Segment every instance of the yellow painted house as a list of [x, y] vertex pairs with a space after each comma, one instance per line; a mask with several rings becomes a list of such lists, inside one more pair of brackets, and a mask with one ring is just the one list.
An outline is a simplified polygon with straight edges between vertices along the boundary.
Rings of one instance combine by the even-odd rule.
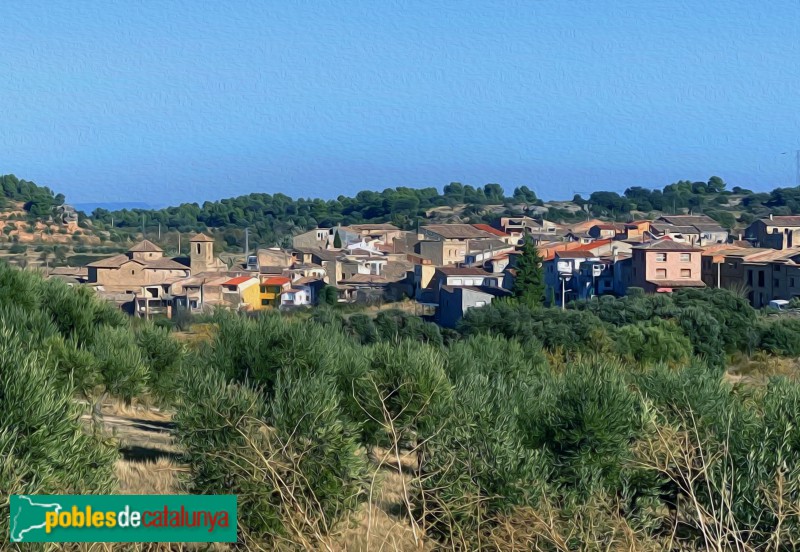
[[259, 289], [260, 304], [260, 308], [276, 308], [281, 306], [281, 294], [291, 287], [291, 281], [288, 277], [273, 276], [262, 279]]
[[243, 310], [259, 310], [262, 308], [259, 291], [259, 279], [249, 276], [240, 276], [221, 283], [223, 299], [223, 303], [227, 303], [232, 307]]

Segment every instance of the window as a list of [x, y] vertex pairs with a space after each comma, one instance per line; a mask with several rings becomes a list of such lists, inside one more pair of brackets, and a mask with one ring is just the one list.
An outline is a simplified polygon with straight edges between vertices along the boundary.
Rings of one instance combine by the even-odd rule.
[[657, 269], [656, 272], [656, 278], [661, 279], [666, 279], [667, 275], [667, 273], [666, 269]]
[[691, 278], [691, 269], [681, 269], [680, 274], [681, 278]]
[[452, 280], [452, 285], [457, 286], [463, 285], [462, 284], [462, 279], [458, 278]]
[[659, 262], [666, 262], [667, 258], [667, 257], [666, 253], [657, 253], [656, 256], [656, 261]]
[[793, 287], [795, 286], [795, 280], [792, 276], [792, 278], [790, 278], [790, 286]]
[[267, 291], [267, 287], [263, 285], [261, 286], [260, 287], [260, 292], [262, 293], [266, 293]]
[[779, 280], [776, 278], [774, 278], [773, 281], [773, 287], [775, 288], [779, 287]]
[[269, 305], [269, 301], [266, 299], [262, 299], [261, 301], [261, 305], [263, 306], [267, 306]]
[[199, 256], [201, 248], [200, 243], [197, 243], [196, 246], [196, 252]]
[[[752, 271], [748, 271], [747, 274], [747, 284], [748, 286], [752, 286], [753, 282], [753, 275]], [[751, 301], [752, 303], [752, 299], [751, 297]]]
[[764, 287], [765, 283], [765, 275], [764, 271], [759, 271], [758, 276], [758, 286], [760, 287]]
[[681, 253], [680, 256], [680, 261], [683, 262], [690, 262], [691, 260], [691, 254], [689, 253]]
[[475, 281], [471, 279], [465, 279], [464, 281], [464, 285], [469, 286], [475, 285]]
[[131, 269], [131, 275], [134, 275], [135, 274], [135, 270], [133, 269]]

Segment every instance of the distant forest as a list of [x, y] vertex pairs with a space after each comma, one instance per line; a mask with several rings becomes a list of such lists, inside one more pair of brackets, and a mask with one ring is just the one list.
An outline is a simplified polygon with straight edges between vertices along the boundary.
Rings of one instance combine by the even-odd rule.
[[[88, 216], [97, 230], [110, 230], [113, 238], [120, 240], [140, 231], [144, 223], [149, 235], [159, 225], [164, 232], [189, 232], [213, 230], [224, 246], [241, 247], [245, 227], [249, 228], [252, 242], [264, 245], [288, 245], [293, 235], [312, 228], [363, 223], [390, 222], [402, 228], [410, 229], [429, 220], [459, 220], [472, 223], [493, 222], [500, 216], [530, 214], [546, 208], [548, 220], [567, 223], [594, 217], [617, 221], [623, 221], [669, 213], [706, 213], [727, 228], [742, 227], [770, 212], [779, 215], [800, 213], [800, 188], [778, 188], [770, 192], [758, 193], [737, 186], [729, 189], [721, 177], [713, 176], [704, 182], [685, 180], [670, 184], [659, 190], [636, 186], [622, 192], [596, 191], [585, 198], [577, 194], [571, 200], [545, 203], [527, 186], [516, 187], [508, 197], [501, 185], [493, 183], [477, 187], [454, 182], [445, 186], [441, 192], [433, 187], [417, 189], [405, 187], [389, 188], [381, 192], [361, 191], [353, 197], [341, 196], [332, 200], [304, 198], [294, 199], [284, 194], [255, 193], [201, 204], [192, 203], [161, 209], [126, 209], [115, 211], [97, 209]], [[22, 201], [31, 216], [44, 217], [64, 201], [64, 195], [7, 174], [1, 178], [4, 200]], [[451, 208], [434, 215], [429, 212], [437, 208]]]

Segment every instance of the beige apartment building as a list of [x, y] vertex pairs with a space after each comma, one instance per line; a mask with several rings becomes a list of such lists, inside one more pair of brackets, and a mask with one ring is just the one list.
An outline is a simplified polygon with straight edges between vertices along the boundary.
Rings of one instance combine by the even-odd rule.
[[430, 259], [434, 265], [441, 266], [455, 265], [464, 262], [467, 255], [471, 250], [480, 247], [480, 242], [496, 241], [497, 236], [468, 224], [443, 224], [422, 226], [417, 237], [418, 241], [415, 247], [415, 252], [426, 259]]

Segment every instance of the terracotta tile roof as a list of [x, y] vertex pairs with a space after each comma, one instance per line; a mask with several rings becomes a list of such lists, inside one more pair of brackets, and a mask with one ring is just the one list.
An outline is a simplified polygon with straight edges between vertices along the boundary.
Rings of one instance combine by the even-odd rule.
[[213, 242], [214, 240], [208, 236], [202, 233], [198, 233], [190, 239], [190, 242]]
[[672, 251], [702, 251], [701, 249], [686, 243], [676, 242], [670, 239], [662, 239], [657, 241], [653, 241], [633, 246], [632, 249], [649, 250]]
[[262, 285], [278, 286], [282, 286], [291, 282], [290, 278], [284, 277], [271, 277], [261, 281]]
[[226, 281], [221, 284], [223, 285], [230, 286], [239, 285], [251, 279], [251, 276], [239, 276]]
[[582, 251], [570, 250], [568, 251], [559, 251], [555, 252], [555, 256], [566, 259], [571, 258], [590, 258], [595, 256], [592, 252]]
[[318, 278], [311, 276], [307, 276], [309, 277], [303, 277], [296, 280], [293, 284], [294, 285], [305, 285], [310, 284], [314, 282], [323, 282], [323, 278]]
[[602, 224], [605, 222], [598, 219], [593, 219], [575, 224], [568, 228], [574, 232], [582, 232], [587, 231], [593, 226], [598, 224]]
[[118, 268], [131, 260], [126, 254], [120, 254], [115, 256], [98, 260], [88, 264], [87, 267], [104, 268]]
[[158, 246], [150, 241], [145, 239], [135, 245], [128, 250], [130, 252], [163, 252], [163, 250]]
[[474, 227], [480, 230], [502, 237], [508, 237], [508, 234], [491, 226], [487, 224], [473, 224]]
[[429, 231], [438, 235], [445, 239], [466, 239], [489, 238], [494, 237], [494, 235], [474, 227], [472, 224], [448, 224], [426, 225], [420, 228]]
[[623, 229], [624, 225], [620, 224], [608, 223], [600, 223], [602, 224], [597, 224], [592, 227], [597, 228], [603, 230], [610, 230], [619, 231]]
[[604, 246], [612, 243], [613, 239], [600, 239], [587, 244], [582, 244], [569, 250], [573, 251], [590, 251], [596, 248]]
[[762, 222], [768, 225], [777, 226], [781, 226], [800, 227], [800, 216], [774, 216], [771, 218], [768, 217], [759, 219]]
[[710, 225], [716, 225], [719, 223], [707, 215], [662, 215], [659, 219], [671, 224], [681, 226]]

